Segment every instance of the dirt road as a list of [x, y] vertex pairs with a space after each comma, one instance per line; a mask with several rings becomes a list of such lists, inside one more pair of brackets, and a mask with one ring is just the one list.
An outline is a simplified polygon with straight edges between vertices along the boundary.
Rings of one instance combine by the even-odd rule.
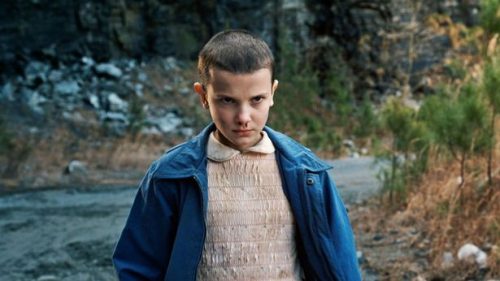
[[[137, 187], [98, 187], [88, 189], [50, 190], [13, 194], [0, 196], [0, 281], [18, 281], [31, 280], [42, 281], [69, 280], [73, 281], [102, 280], [116, 280], [110, 258], [116, 241], [123, 226]], [[360, 158], [331, 161], [336, 168], [332, 172], [342, 195], [348, 204], [358, 202], [377, 191], [377, 183], [374, 179], [374, 171], [371, 158]]]

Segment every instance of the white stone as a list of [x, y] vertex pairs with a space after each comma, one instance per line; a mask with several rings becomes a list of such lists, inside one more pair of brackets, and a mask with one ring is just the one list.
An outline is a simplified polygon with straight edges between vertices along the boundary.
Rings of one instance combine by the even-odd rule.
[[123, 113], [115, 112], [103, 112], [105, 113], [101, 113], [100, 117], [102, 121], [106, 121], [119, 122], [124, 124], [127, 125], [129, 124], [129, 120], [128, 119]]
[[418, 111], [420, 109], [421, 105], [421, 103], [413, 99], [409, 98], [404, 98], [403, 100], [403, 104], [407, 107], [415, 111]]
[[181, 88], [179, 91], [180, 94], [184, 95], [188, 95], [192, 93], [192, 90], [190, 88], [184, 87], [185, 88]]
[[113, 111], [124, 112], [128, 111], [128, 102], [127, 102], [122, 99], [115, 93], [111, 93], [108, 95], [108, 99], [110, 107], [110, 111]]
[[69, 112], [65, 111], [64, 113], [63, 111], [63, 118], [67, 120], [73, 121], [74, 122], [78, 122], [82, 123], [86, 121], [83, 117], [80, 112]]
[[453, 254], [450, 252], [444, 252], [443, 255], [442, 267], [445, 268], [447, 268], [453, 265]]
[[155, 127], [150, 127], [146, 128], [142, 128], [140, 132], [141, 134], [148, 135], [161, 135], [162, 133]]
[[82, 57], [81, 61], [86, 65], [91, 66], [95, 65], [95, 61], [92, 58], [84, 56], [85, 57]]
[[176, 70], [179, 69], [179, 65], [178, 67], [177, 60], [173, 57], [167, 57], [163, 62], [163, 66], [166, 71]]
[[481, 268], [483, 268], [487, 267], [487, 257], [486, 253], [473, 244], [467, 243], [460, 248], [457, 254], [457, 258], [460, 260], [470, 261], [471, 260], [475, 261], [477, 265]]
[[100, 107], [99, 99], [97, 95], [91, 94], [89, 97], [89, 101], [92, 106], [97, 109], [101, 108]]
[[163, 90], [168, 93], [174, 92], [172, 91], [174, 90], [173, 87], [170, 85], [164, 85]]
[[85, 174], [87, 173], [86, 164], [83, 162], [76, 160], [72, 160], [68, 165], [67, 170], [69, 173], [70, 174]]
[[32, 92], [29, 97], [28, 102], [28, 106], [35, 112], [40, 113], [38, 114], [43, 114], [44, 112], [40, 105], [46, 102], [48, 100], [43, 96], [41, 95], [37, 92]]
[[26, 67], [24, 73], [25, 71], [25, 76], [27, 81], [31, 83], [34, 79], [39, 78], [43, 80], [41, 81], [45, 81], [47, 80], [46, 73], [50, 70], [50, 66], [41, 62], [37, 61], [31, 61]]
[[144, 86], [142, 84], [138, 83], [137, 82], [134, 86], [134, 91], [136, 95], [136, 96], [141, 97], [145, 96], [144, 95], [143, 92]]
[[40, 276], [37, 280], [38, 281], [55, 281], [59, 279], [56, 276], [52, 275], [44, 275]]
[[119, 78], [121, 77], [123, 73], [121, 69], [110, 63], [103, 63], [98, 65], [97, 64], [96, 69], [97, 73], [102, 74], [106, 74], [110, 76], [115, 78]]
[[360, 251], [356, 251], [356, 255], [358, 260], [362, 259], [363, 257], [363, 253]]
[[56, 84], [55, 87], [55, 92], [56, 92], [63, 95], [77, 95], [81, 88], [80, 87], [76, 81], [71, 81], [65, 80], [67, 81], [62, 81]]
[[138, 80], [142, 82], [146, 82], [148, 79], [148, 77], [146, 73], [142, 72], [140, 72], [138, 76]]
[[14, 99], [14, 92], [15, 90], [13, 84], [9, 82], [7, 82], [2, 88], [0, 92], [0, 100], [5, 98], [6, 99], [10, 101], [13, 101]]
[[349, 139], [345, 139], [347, 140], [343, 140], [343, 145], [349, 148], [355, 148], [355, 145], [353, 141]]
[[62, 80], [63, 76], [64, 75], [62, 71], [56, 70], [51, 70], [48, 77], [49, 81], [54, 82], [52, 83], [57, 82]]
[[173, 113], [168, 113], [167, 115], [161, 118], [154, 119], [150, 120], [151, 123], [156, 124], [160, 131], [164, 133], [170, 133], [174, 131], [181, 123], [182, 125], [182, 119], [178, 117]]
[[186, 137], [190, 137], [194, 135], [194, 130], [195, 129], [191, 128], [185, 127], [187, 128], [182, 128], [180, 131], [182, 135]]

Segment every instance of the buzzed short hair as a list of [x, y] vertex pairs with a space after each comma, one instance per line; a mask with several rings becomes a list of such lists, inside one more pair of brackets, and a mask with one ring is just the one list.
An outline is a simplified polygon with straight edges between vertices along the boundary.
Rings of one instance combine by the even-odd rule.
[[207, 42], [200, 52], [198, 58], [198, 70], [201, 81], [206, 86], [210, 81], [210, 69], [215, 68], [237, 74], [243, 74], [252, 73], [263, 68], [269, 68], [273, 80], [274, 66], [274, 57], [268, 45], [261, 39], [247, 31], [243, 30], [236, 30], [232, 29], [217, 33]]

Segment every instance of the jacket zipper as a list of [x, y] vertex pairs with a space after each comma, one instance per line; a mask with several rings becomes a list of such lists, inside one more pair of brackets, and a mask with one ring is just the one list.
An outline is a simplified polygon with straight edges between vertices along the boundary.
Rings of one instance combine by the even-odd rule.
[[205, 210], [205, 204], [203, 196], [203, 192], [201, 184], [197, 176], [193, 176], [193, 178], [197, 185], [200, 192], [200, 194], [202, 209], [203, 229], [202, 249], [199, 253], [198, 260], [196, 268], [196, 271], [194, 272], [194, 276], [193, 280], [196, 281], [197, 271], [198, 268], [201, 261], [202, 256], [203, 252], [203, 246], [205, 242], [206, 236], [206, 229]]

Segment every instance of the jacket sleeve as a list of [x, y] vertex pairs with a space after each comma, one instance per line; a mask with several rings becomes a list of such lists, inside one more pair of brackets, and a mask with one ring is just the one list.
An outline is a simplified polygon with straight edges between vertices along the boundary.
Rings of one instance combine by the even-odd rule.
[[117, 273], [119, 280], [163, 280], [170, 256], [177, 226], [176, 217], [176, 208], [177, 196], [175, 187], [167, 186], [163, 183], [151, 179], [152, 169], [151, 167], [140, 185], [124, 228], [115, 249], [113, 256], [113, 263]]
[[335, 184], [326, 171], [323, 175], [323, 194], [325, 205], [325, 211], [329, 226], [328, 231], [330, 235], [330, 243], [327, 243], [331, 248], [329, 252], [333, 257], [335, 269], [341, 280], [360, 281], [361, 277], [356, 251], [354, 236], [347, 212], [344, 204], [339, 194]]

